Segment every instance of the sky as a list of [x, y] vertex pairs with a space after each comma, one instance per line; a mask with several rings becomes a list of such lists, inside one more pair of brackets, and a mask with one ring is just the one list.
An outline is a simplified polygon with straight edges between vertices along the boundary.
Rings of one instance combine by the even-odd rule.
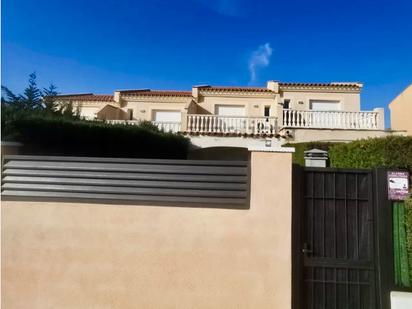
[[361, 105], [364, 110], [385, 106], [412, 82], [412, 0], [388, 1], [325, 1], [195, 0], [152, 0], [148, 1], [116, 0], [93, 1], [89, 0], [54, 1], [50, 0], [3, 0], [1, 19], [1, 83], [18, 93], [24, 89], [29, 73], [37, 72], [39, 86], [45, 86], [53, 82], [61, 93], [83, 93], [112, 94], [115, 89], [137, 89], [141, 88], [190, 90], [193, 85], [206, 84], [224, 86], [265, 86], [267, 80], [294, 82], [358, 81], [364, 83]]

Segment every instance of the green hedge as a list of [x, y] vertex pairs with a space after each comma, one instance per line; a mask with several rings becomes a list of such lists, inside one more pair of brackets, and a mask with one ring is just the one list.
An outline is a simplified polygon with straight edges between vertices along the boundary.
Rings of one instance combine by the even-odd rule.
[[25, 153], [49, 155], [90, 156], [119, 157], [164, 158], [172, 158], [185, 159], [187, 155], [189, 143], [188, 139], [176, 134], [160, 132], [148, 127], [117, 124], [119, 125], [112, 125], [101, 122], [80, 120], [65, 119], [60, 117], [42, 117], [35, 115], [36, 116], [22, 117], [13, 121], [13, 127], [15, 140], [20, 141], [24, 144]]
[[304, 151], [306, 151], [315, 148], [327, 151], [333, 146], [337, 144], [338, 143], [326, 142], [307, 142], [305, 143], [289, 143], [282, 146], [287, 147], [293, 147], [295, 148], [295, 152], [293, 154], [293, 163], [298, 164], [304, 166]]
[[283, 145], [286, 147], [295, 147], [295, 152], [293, 155], [293, 162], [300, 165], [304, 165], [304, 151], [315, 148], [323, 150], [329, 151], [330, 162], [332, 167], [351, 168], [373, 168], [377, 167], [398, 168], [405, 168], [412, 171], [412, 137], [398, 136], [390, 136], [381, 138], [372, 138], [346, 143], [313, 142], [301, 143], [291, 143]]
[[410, 272], [411, 270], [409, 262], [408, 251], [407, 233], [406, 224], [407, 219], [405, 206], [405, 202], [394, 202], [392, 206], [393, 210], [393, 233], [394, 255], [394, 269], [395, 285], [403, 287], [410, 287]]
[[398, 136], [390, 136], [382, 138], [373, 138], [361, 140], [343, 144], [335, 145], [329, 149], [329, 155], [332, 167], [351, 168], [375, 168], [379, 167], [392, 168], [404, 168], [412, 171], [412, 137]]
[[406, 241], [408, 257], [409, 273], [409, 277], [412, 282], [412, 196], [405, 200], [405, 219], [406, 231], [406, 235], [407, 243]]

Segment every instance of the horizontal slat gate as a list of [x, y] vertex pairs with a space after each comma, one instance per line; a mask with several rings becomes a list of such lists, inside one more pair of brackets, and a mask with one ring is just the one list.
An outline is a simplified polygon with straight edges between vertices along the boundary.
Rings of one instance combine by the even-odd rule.
[[2, 183], [2, 199], [16, 199], [23, 198], [42, 199], [46, 198], [75, 200], [123, 202], [174, 203], [189, 203], [193, 206], [199, 206], [248, 208], [249, 176], [248, 162], [242, 161], [167, 160], [75, 157], [37, 156], [5, 156], [3, 160]]

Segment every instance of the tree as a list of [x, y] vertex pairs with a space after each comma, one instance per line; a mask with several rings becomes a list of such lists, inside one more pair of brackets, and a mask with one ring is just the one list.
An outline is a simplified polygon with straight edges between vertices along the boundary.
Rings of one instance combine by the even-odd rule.
[[4, 104], [20, 104], [22, 99], [21, 95], [17, 95], [13, 93], [10, 89], [5, 86], [2, 85], [1, 88], [1, 102]]
[[42, 108], [42, 94], [41, 90], [37, 87], [36, 77], [37, 78], [35, 71], [29, 75], [29, 77], [28, 86], [25, 88], [23, 98], [23, 103], [25, 108], [32, 109], [37, 109]]
[[10, 89], [5, 86], [1, 86], [2, 93], [1, 100], [1, 104], [3, 115], [7, 114], [10, 119], [14, 119], [26, 115], [30, 115], [34, 113], [39, 113], [48, 115], [61, 116], [66, 118], [79, 119], [80, 117], [79, 110], [75, 111], [71, 102], [67, 104], [58, 104], [55, 102], [55, 98], [58, 94], [56, 86], [51, 83], [48, 88], [38, 88], [36, 79], [37, 77], [35, 71], [29, 75], [28, 85], [24, 90], [23, 94], [14, 94]]
[[61, 112], [62, 116], [65, 117], [70, 118], [74, 118], [75, 116], [75, 114], [73, 110], [73, 103], [70, 101], [62, 107]]
[[4, 86], [1, 86], [1, 122], [2, 138], [5, 137], [14, 138], [16, 134], [14, 123], [16, 119], [20, 118], [25, 111], [22, 107], [22, 96], [14, 94], [11, 90]]
[[43, 100], [43, 106], [46, 112], [51, 113], [55, 113], [57, 112], [57, 108], [54, 97], [58, 95], [57, 88], [54, 84], [51, 83], [48, 88], [43, 88], [42, 92]]
[[34, 72], [29, 75], [28, 86], [24, 90], [23, 94], [19, 94], [17, 95], [12, 92], [8, 87], [1, 85], [2, 94], [2, 103], [10, 105], [14, 108], [31, 110], [38, 109], [42, 109], [42, 92], [37, 86], [36, 77], [36, 73]]

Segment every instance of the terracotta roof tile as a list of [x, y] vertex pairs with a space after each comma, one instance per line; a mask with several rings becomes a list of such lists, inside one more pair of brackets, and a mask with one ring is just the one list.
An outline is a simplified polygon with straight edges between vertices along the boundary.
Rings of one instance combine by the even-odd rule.
[[[192, 97], [192, 91], [168, 90], [133, 89], [135, 90], [119, 90], [120, 93], [125, 95], [144, 96], [151, 96]], [[350, 82], [313, 83], [299, 82], [279, 82], [279, 87], [335, 87], [347, 89], [354, 88], [362, 88], [362, 83]], [[246, 87], [224, 86], [198, 86], [200, 91], [219, 91], [242, 92], [271, 93], [272, 90], [262, 87]], [[84, 93], [82, 94], [71, 94], [54, 96], [58, 99], [84, 101], [90, 101], [113, 102], [115, 97], [112, 95], [97, 95], [90, 93]]]
[[96, 101], [113, 102], [114, 100], [113, 95], [95, 95], [91, 93], [87, 93], [89, 94], [77, 94], [59, 95], [55, 96], [52, 98], [59, 99], [71, 100], [82, 101]]
[[215, 90], [226, 91], [245, 92], [272, 92], [271, 90], [263, 87], [236, 87], [216, 86], [206, 86], [204, 87], [199, 87], [200, 90]]
[[327, 83], [316, 83], [296, 82], [281, 82], [280, 81], [279, 86], [294, 87], [334, 87], [349, 88], [353, 88], [355, 87], [360, 88], [362, 84], [358, 83], [341, 83], [337, 82]]
[[134, 95], [155, 96], [164, 96], [183, 97], [191, 97], [193, 92], [189, 91], [185, 91], [167, 90], [157, 90], [143, 89], [141, 90], [129, 90], [119, 91], [123, 94], [130, 95]]

